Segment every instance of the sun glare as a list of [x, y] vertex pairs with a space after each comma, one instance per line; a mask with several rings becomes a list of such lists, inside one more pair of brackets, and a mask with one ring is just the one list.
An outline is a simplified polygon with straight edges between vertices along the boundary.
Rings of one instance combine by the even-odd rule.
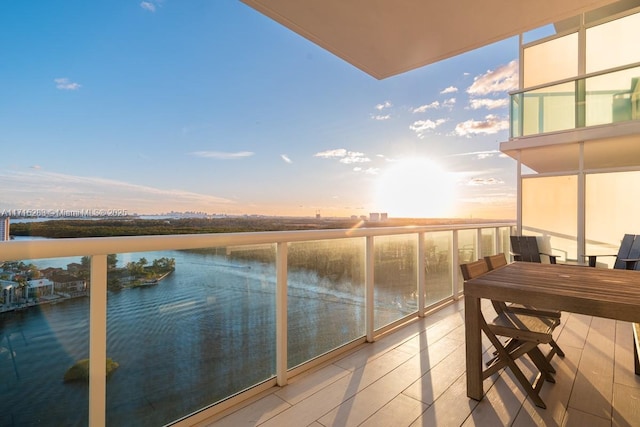
[[455, 184], [453, 175], [445, 171], [437, 164], [429, 159], [421, 158], [398, 160], [378, 178], [375, 200], [375, 207], [381, 212], [387, 212], [389, 216], [409, 218], [441, 218], [454, 216]]

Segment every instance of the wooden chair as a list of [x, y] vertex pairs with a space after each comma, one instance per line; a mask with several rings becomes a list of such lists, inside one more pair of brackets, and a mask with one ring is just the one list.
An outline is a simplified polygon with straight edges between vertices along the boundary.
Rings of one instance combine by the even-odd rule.
[[588, 260], [589, 267], [595, 267], [597, 262], [597, 257], [611, 256], [615, 256], [616, 258], [613, 268], [617, 269], [640, 270], [640, 236], [629, 234], [625, 234], [621, 242], [618, 253], [615, 255], [611, 254], [599, 255], [585, 255]]
[[512, 253], [511, 254], [516, 261], [533, 262], [540, 263], [542, 262], [541, 255], [548, 257], [551, 264], [557, 264], [557, 255], [540, 252], [538, 247], [537, 238], [534, 236], [512, 236], [510, 236]]
[[[505, 311], [511, 311], [517, 314], [518, 313], [559, 319], [558, 320], [558, 324], [560, 323], [561, 313], [559, 310], [553, 310], [519, 304], [507, 303], [500, 301], [492, 301], [492, 304], [497, 313]], [[484, 257], [489, 271], [507, 265], [507, 260], [504, 253]], [[556, 354], [561, 357], [565, 356], [564, 352], [556, 342], [552, 339], [549, 344], [553, 349], [546, 355], [548, 361]]]
[[[539, 397], [539, 392], [545, 380], [553, 383], [555, 380], [552, 375], [554, 371], [549, 362], [539, 348], [539, 344], [549, 344], [552, 339], [552, 332], [558, 324], [558, 318], [544, 317], [512, 312], [507, 310], [499, 313], [489, 324], [482, 313], [479, 320], [482, 330], [496, 349], [497, 356], [491, 360], [487, 367], [483, 372], [483, 380], [505, 367], [509, 367], [535, 405], [542, 408], [546, 408], [544, 401]], [[460, 265], [464, 279], [468, 280], [483, 275], [489, 271], [487, 262], [484, 259]], [[531, 384], [515, 361], [527, 354], [540, 372]], [[498, 336], [504, 337], [509, 340], [507, 346], [501, 342]]]

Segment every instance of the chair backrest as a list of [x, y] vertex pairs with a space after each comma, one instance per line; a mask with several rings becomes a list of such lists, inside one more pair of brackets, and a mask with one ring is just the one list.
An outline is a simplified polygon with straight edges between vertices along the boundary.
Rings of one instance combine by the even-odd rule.
[[514, 255], [514, 259], [518, 261], [532, 262], [541, 263], [541, 259], [536, 236], [510, 236], [512, 251]]
[[480, 260], [460, 265], [461, 270], [464, 280], [469, 280], [480, 276], [486, 273], [490, 270], [489, 269], [485, 260], [483, 259]]
[[507, 265], [507, 261], [506, 257], [504, 253], [500, 253], [498, 254], [489, 256], [485, 256], [485, 260], [487, 264], [489, 270], [493, 270], [493, 269]]
[[[504, 253], [493, 255], [484, 257], [487, 264], [488, 270], [491, 270], [507, 265], [507, 261], [506, 257]], [[507, 311], [507, 307], [506, 303], [501, 301], [491, 300], [493, 306], [497, 314]]]
[[[640, 237], [635, 235], [629, 234], [625, 234], [622, 240], [613, 268], [616, 269], [626, 269], [626, 263], [624, 259], [640, 259]], [[640, 262], [635, 263], [635, 270], [640, 270]]]

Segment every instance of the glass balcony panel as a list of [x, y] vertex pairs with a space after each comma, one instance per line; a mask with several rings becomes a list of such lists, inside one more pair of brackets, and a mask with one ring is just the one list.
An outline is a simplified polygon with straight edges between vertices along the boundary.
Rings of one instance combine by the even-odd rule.
[[[640, 210], [640, 199], [629, 195], [640, 185], [640, 171], [593, 174], [586, 175], [586, 201], [585, 220], [586, 254], [617, 254], [622, 237], [626, 234], [640, 234], [640, 226], [637, 219], [637, 214]], [[597, 257], [599, 266], [612, 267], [616, 256], [610, 257]]]
[[510, 235], [515, 234], [515, 230], [511, 230], [511, 227], [501, 227], [499, 230], [500, 247], [497, 251], [504, 253], [507, 259], [510, 260], [511, 247], [510, 244]]
[[640, 86], [638, 83], [640, 79], [640, 67], [633, 68], [589, 78], [585, 80], [586, 84], [586, 125], [589, 126], [612, 123], [640, 118], [636, 110], [632, 109], [633, 101], [640, 97]]
[[478, 259], [476, 239], [477, 235], [477, 230], [458, 230], [458, 245], [459, 259], [460, 263], [466, 263], [474, 261]]
[[[477, 245], [477, 230], [460, 230], [457, 232], [458, 240], [458, 255], [460, 264], [471, 262], [478, 260]], [[462, 283], [463, 279], [460, 269], [458, 267], [458, 276], [459, 283]]]
[[[2, 403], [0, 414], [0, 426], [53, 425], [64, 419], [64, 425], [86, 425], [88, 417], [88, 388], [84, 380], [64, 381], [67, 370], [80, 360], [88, 358], [89, 350], [89, 300], [86, 295], [86, 270], [79, 271], [72, 276], [67, 270], [67, 263], [77, 263], [79, 259], [52, 259], [50, 263], [39, 260], [28, 260], [4, 263], [3, 276], [0, 280], [0, 383], [0, 399]], [[51, 267], [47, 276], [39, 274], [39, 269]], [[69, 279], [63, 281], [64, 275]]]
[[538, 240], [540, 250], [544, 252], [559, 255], [564, 259], [575, 260], [577, 256], [576, 234], [577, 226], [577, 176], [573, 175], [542, 177], [536, 177], [522, 178], [522, 223], [524, 234], [531, 234], [541, 236]]
[[365, 277], [364, 256], [365, 240], [360, 238], [293, 243], [289, 245], [288, 256], [288, 364], [290, 368], [308, 361], [365, 335], [365, 308], [364, 295]]
[[530, 91], [523, 94], [522, 121], [523, 119], [523, 135], [532, 135], [542, 133], [571, 129], [575, 127], [576, 121], [576, 95], [574, 82], [570, 82]]
[[425, 234], [425, 256], [426, 280], [425, 299], [426, 307], [453, 296], [451, 259], [452, 249], [452, 233], [448, 231], [432, 232]]
[[[164, 425], [275, 376], [275, 245], [258, 245], [242, 247], [122, 254], [118, 255], [117, 268], [109, 269], [107, 356], [120, 365], [107, 382], [107, 425]], [[176, 269], [162, 280], [162, 272], [152, 272], [152, 266], [162, 259], [170, 260]]]
[[395, 321], [400, 319], [417, 310], [417, 277], [416, 260], [417, 242], [416, 235], [397, 235], [393, 236], [379, 236], [374, 239], [374, 285], [375, 313], [374, 328], [379, 329]]
[[481, 250], [481, 254], [479, 258], [482, 258], [486, 256], [492, 255], [496, 253], [496, 230], [492, 228], [486, 228], [481, 230], [481, 237], [482, 241]]
[[622, 18], [586, 29], [586, 72], [590, 73], [625, 65], [640, 62], [640, 50], [637, 45], [637, 32], [640, 27], [640, 13], [636, 13]]
[[517, 138], [522, 136], [521, 119], [520, 121], [521, 113], [521, 106], [523, 102], [523, 94], [519, 93], [520, 94], [515, 94], [510, 97], [510, 101], [511, 109], [510, 116], [511, 122], [510, 126], [511, 138]]
[[525, 48], [523, 52], [523, 87], [531, 87], [577, 76], [578, 70], [578, 33], [572, 33], [567, 35], [550, 40], [543, 43], [534, 44]]

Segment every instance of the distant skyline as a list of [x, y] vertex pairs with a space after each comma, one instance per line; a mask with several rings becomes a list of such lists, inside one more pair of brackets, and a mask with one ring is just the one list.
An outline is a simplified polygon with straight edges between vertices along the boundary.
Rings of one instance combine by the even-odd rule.
[[5, 149], [0, 164], [0, 209], [120, 209], [141, 214], [158, 214], [173, 211], [291, 216], [346, 216], [385, 212], [394, 217], [436, 217], [515, 218], [516, 162], [499, 152], [499, 143], [508, 139], [508, 92], [517, 88], [518, 39], [513, 38], [407, 73], [379, 81], [237, 1], [181, 2], [175, 0], [90, 2], [71, 0], [53, 3], [5, 2], [0, 7], [1, 96], [0, 101], [0, 145]]

